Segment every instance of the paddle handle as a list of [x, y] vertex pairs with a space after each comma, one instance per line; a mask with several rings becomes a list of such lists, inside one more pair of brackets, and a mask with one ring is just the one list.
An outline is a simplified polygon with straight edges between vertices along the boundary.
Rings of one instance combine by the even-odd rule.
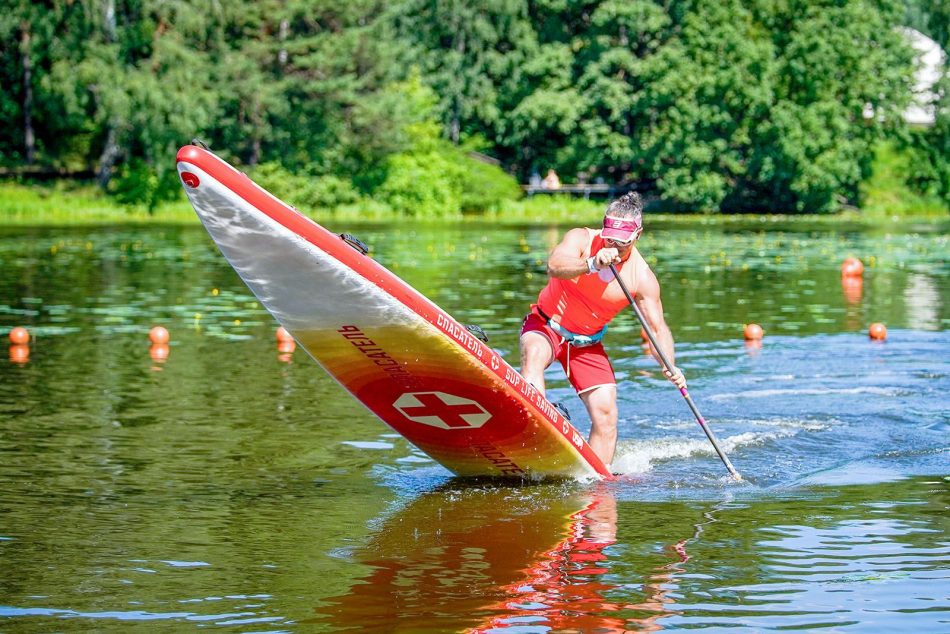
[[[670, 374], [674, 374], [674, 367], [669, 361], [661, 348], [658, 344], [655, 336], [645, 317], [620, 277], [615, 265], [611, 263], [609, 267], [634, 312], [663, 366]], [[715, 436], [696, 406], [685, 387], [679, 389], [679, 390], [700, 426], [703, 430], [723, 463], [735, 480], [741, 481], [742, 477], [734, 467], [729, 459], [721, 448]]]

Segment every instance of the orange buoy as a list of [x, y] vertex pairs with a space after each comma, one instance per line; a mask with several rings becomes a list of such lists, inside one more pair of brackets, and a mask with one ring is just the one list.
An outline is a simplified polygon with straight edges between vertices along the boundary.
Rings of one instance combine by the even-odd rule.
[[744, 330], [744, 338], [747, 340], [761, 340], [764, 335], [764, 331], [760, 325], [754, 323], [750, 323], [745, 325]]
[[12, 344], [9, 349], [9, 358], [11, 362], [22, 364], [27, 363], [29, 359], [30, 349], [28, 345], [22, 344]]
[[159, 326], [155, 326], [149, 330], [149, 337], [153, 344], [167, 344], [170, 338], [169, 333], [166, 328]]
[[853, 257], [848, 257], [841, 263], [841, 275], [844, 277], [859, 277], [863, 275], [864, 265], [860, 259]]
[[294, 340], [290, 333], [282, 326], [277, 328], [276, 333], [276, 338], [278, 342], [293, 342]]
[[30, 333], [26, 328], [17, 326], [10, 330], [9, 337], [10, 342], [14, 344], [27, 344], [30, 339]]
[[170, 348], [168, 344], [164, 343], [154, 343], [150, 348], [150, 356], [154, 361], [162, 362], [166, 360], [170, 353]]
[[881, 323], [877, 322], [870, 325], [868, 333], [870, 338], [874, 340], [885, 340], [887, 336], [887, 332], [886, 327]]

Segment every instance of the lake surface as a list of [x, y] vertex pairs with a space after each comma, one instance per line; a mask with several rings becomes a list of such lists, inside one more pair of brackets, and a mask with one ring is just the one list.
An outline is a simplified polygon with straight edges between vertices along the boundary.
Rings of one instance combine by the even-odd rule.
[[[828, 632], [950, 631], [950, 269], [947, 226], [812, 230], [800, 223], [675, 227], [652, 226], [648, 220], [641, 248], [660, 278], [667, 317], [693, 397], [747, 483], [733, 484], [681, 398], [644, 353], [632, 314], [619, 317], [605, 340], [618, 374], [621, 439], [614, 467], [626, 474], [620, 481], [512, 485], [461, 482], [392, 432], [352, 399], [300, 350], [290, 355], [277, 352], [272, 321], [198, 227], [1, 230], [0, 333], [22, 324], [35, 333], [26, 358], [20, 348], [0, 357], [0, 632], [214, 630], [241, 632], [497, 632], [815, 629]], [[545, 280], [544, 259], [565, 228], [399, 225], [329, 226], [354, 233], [373, 246], [373, 255], [464, 323], [480, 323], [495, 348], [517, 367], [517, 335], [523, 315]], [[582, 406], [557, 367], [548, 374], [549, 398], [566, 402], [582, 432], [590, 429]], [[167, 359], [152, 359], [147, 333], [154, 324], [166, 325], [173, 337]], [[867, 266], [862, 285], [842, 285], [838, 264], [848, 255], [860, 256]], [[767, 333], [762, 346], [748, 346], [741, 337], [746, 322], [760, 323]], [[886, 342], [869, 341], [866, 328], [874, 321], [888, 325]]]

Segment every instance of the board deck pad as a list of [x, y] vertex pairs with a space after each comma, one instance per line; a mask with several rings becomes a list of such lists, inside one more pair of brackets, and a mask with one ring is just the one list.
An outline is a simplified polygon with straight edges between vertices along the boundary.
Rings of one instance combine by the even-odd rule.
[[497, 353], [439, 307], [367, 255], [259, 187], [245, 175], [206, 149], [189, 144], [177, 152], [178, 171], [188, 198], [218, 248], [266, 309], [289, 331], [301, 347], [362, 404], [419, 449], [458, 476], [605, 478], [611, 475], [579, 432], [530, 384]]

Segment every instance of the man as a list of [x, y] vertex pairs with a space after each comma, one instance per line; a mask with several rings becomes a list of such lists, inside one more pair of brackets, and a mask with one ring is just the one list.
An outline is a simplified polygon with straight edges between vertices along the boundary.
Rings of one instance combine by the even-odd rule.
[[[674, 364], [674, 340], [664, 319], [658, 280], [634, 245], [642, 230], [642, 199], [635, 191], [611, 202], [606, 211], [602, 229], [576, 228], [569, 231], [548, 259], [549, 282], [525, 319], [521, 336], [521, 371], [525, 379], [544, 393], [544, 370], [556, 359], [561, 363], [569, 380], [586, 406], [592, 423], [589, 445], [607, 466], [613, 461], [617, 439], [617, 393], [614, 373], [601, 340], [615, 314], [630, 306], [609, 265], [614, 264], [621, 278], [643, 313], [667, 359]], [[685, 376], [674, 365], [672, 373], [664, 369], [664, 373], [679, 389], [686, 386]]]

